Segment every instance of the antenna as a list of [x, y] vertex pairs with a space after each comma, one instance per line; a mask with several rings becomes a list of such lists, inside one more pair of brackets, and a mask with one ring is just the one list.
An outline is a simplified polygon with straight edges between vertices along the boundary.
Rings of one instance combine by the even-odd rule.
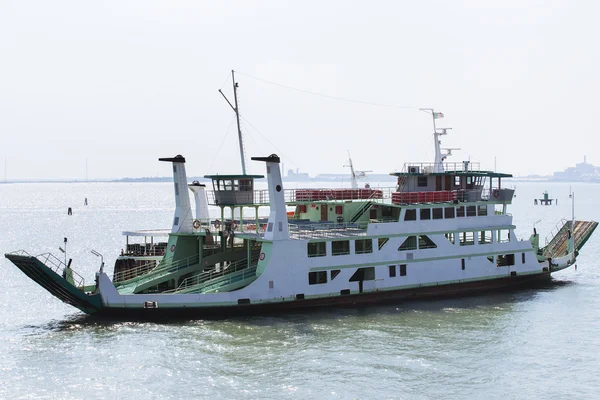
[[100, 253], [92, 249], [91, 252], [94, 255], [101, 258], [101, 266], [99, 272], [102, 273], [103, 271], [104, 263], [103, 259], [103, 255]]
[[230, 102], [224, 94], [220, 88], [219, 91], [236, 114], [236, 118], [238, 131], [238, 136], [242, 169], [243, 174], [246, 175], [245, 158], [243, 146], [242, 135], [241, 131], [239, 109], [238, 104], [237, 93], [238, 83], [235, 81], [234, 70], [231, 71], [233, 86], [234, 98], [234, 102], [235, 106]]
[[436, 119], [444, 118], [444, 114], [441, 112], [435, 112], [433, 108], [420, 108], [419, 110], [427, 113], [431, 115], [432, 117], [434, 132], [435, 159], [434, 161], [433, 172], [444, 172], [443, 160], [448, 156], [452, 153], [442, 153], [440, 146], [441, 142], [438, 136], [446, 135], [451, 128], [436, 128]]

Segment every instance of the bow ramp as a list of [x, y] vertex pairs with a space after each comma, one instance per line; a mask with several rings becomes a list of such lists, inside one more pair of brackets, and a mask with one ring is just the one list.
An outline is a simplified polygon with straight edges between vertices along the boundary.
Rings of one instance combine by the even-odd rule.
[[563, 220], [556, 228], [556, 234], [551, 233], [546, 239], [546, 245], [542, 250], [542, 254], [546, 257], [560, 257], [568, 254], [572, 251], [569, 248], [569, 242], [572, 234], [574, 235], [575, 243], [575, 248], [577, 252], [581, 249], [598, 226], [598, 222], [592, 221], [577, 221]]
[[48, 253], [42, 254], [34, 257], [24, 251], [20, 251], [4, 255], [7, 258], [29, 277], [56, 297], [64, 302], [73, 306], [87, 313], [94, 313], [102, 308], [102, 302], [99, 294], [89, 293], [95, 289], [95, 285], [86, 288], [84, 279], [78, 274], [52, 254]]

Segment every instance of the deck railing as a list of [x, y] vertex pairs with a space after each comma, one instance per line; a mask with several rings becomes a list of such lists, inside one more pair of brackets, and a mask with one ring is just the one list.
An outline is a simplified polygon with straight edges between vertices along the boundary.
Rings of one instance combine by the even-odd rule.
[[[48, 252], [49, 253], [43, 253], [35, 256], [35, 258], [47, 267], [60, 276], [66, 279], [67, 275], [66, 273], [67, 265], [60, 259], [52, 254]], [[76, 287], [82, 291], [85, 286], [85, 279], [79, 274], [71, 268], [69, 268], [73, 280], [72, 284]], [[11, 253], [12, 254], [23, 256], [32, 257], [29, 253], [23, 250], [19, 250]]]
[[226, 268], [222, 268], [219, 270], [212, 270], [207, 272], [203, 272], [199, 274], [184, 279], [176, 289], [170, 290], [162, 293], [176, 293], [207, 282], [218, 277], [247, 268], [248, 268], [248, 259], [243, 259], [229, 264]]

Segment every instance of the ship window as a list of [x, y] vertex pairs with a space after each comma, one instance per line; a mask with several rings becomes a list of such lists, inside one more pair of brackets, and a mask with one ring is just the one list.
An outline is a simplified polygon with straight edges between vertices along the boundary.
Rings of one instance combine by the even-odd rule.
[[455, 214], [455, 210], [454, 207], [448, 207], [446, 208], [445, 209], [445, 218], [454, 218]]
[[378, 249], [381, 250], [384, 245], [389, 241], [389, 238], [378, 238]]
[[373, 240], [371, 239], [360, 239], [355, 241], [355, 253], [357, 254], [372, 253], [373, 251]]
[[250, 179], [240, 179], [239, 182], [239, 190], [242, 191], [252, 191], [252, 180]]
[[343, 240], [341, 241], [332, 241], [332, 255], [335, 256], [342, 255], [346, 255], [350, 254], [350, 241], [348, 240]]
[[525, 253], [522, 253], [522, 263], [525, 264]]
[[330, 275], [331, 273], [331, 278], [329, 278], [333, 281], [339, 274], [341, 270], [337, 269], [338, 270], [331, 270]]
[[417, 179], [417, 186], [420, 187], [427, 187], [428, 183], [427, 181], [427, 177], [425, 176], [419, 176]]
[[463, 259], [465, 258], [461, 259], [461, 266], [462, 270], [465, 270], [465, 259]]
[[476, 206], [467, 206], [467, 217], [476, 216]]
[[391, 277], [395, 277], [396, 275], [396, 265], [391, 265], [388, 267], [389, 271], [389, 276]]
[[515, 263], [515, 258], [514, 254], [507, 254], [505, 255], [498, 255], [497, 258], [497, 265], [498, 267], [514, 265]]
[[315, 272], [309, 272], [308, 276], [310, 285], [319, 284], [323, 284], [327, 283], [327, 271], [319, 271]]
[[433, 208], [432, 211], [432, 215], [433, 219], [443, 219], [443, 208]]
[[465, 207], [463, 206], [458, 206], [456, 210], [456, 217], [464, 217], [465, 215]]
[[177, 171], [176, 165], [174, 163], [173, 165], [173, 172], [176, 173]]
[[474, 245], [474, 232], [462, 232], [458, 235], [460, 235], [460, 244], [461, 246], [470, 245]]
[[492, 263], [494, 262], [494, 257], [492, 256], [487, 256], [486, 258]]
[[406, 276], [406, 272], [407, 268], [406, 269], [406, 264], [402, 264], [398, 267], [400, 267], [400, 274], [398, 275], [402, 276]]
[[455, 234], [453, 233], [446, 233], [445, 236], [453, 245], [455, 242]]
[[273, 223], [271, 222], [269, 222], [267, 227], [267, 231], [270, 232], [274, 231], [273, 230]]
[[510, 231], [506, 229], [502, 229], [498, 231], [498, 242], [501, 243], [509, 242], [510, 240]]
[[480, 231], [479, 234], [479, 244], [491, 244], [492, 242], [492, 231]]
[[429, 237], [424, 235], [420, 235], [419, 238], [419, 249], [426, 249], [437, 248], [437, 246]]
[[487, 206], [485, 205], [481, 205], [479, 206], [478, 207], [478, 215], [481, 216], [487, 216]]
[[175, 191], [175, 195], [178, 196], [179, 196], [178, 184], [176, 181], [174, 184]]
[[375, 280], [375, 271], [374, 267], [366, 267], [362, 268], [358, 268], [356, 271], [349, 280], [350, 282], [354, 282], [370, 280]]
[[416, 236], [410, 236], [406, 238], [406, 239], [401, 245], [398, 249], [400, 251], [412, 250], [416, 250], [417, 248], [417, 240]]
[[326, 242], [309, 242], [308, 245], [308, 257], [318, 257], [325, 256], [326, 254]]
[[422, 208], [424, 209], [420, 209], [420, 220], [427, 220], [431, 219], [431, 210], [428, 208]]
[[407, 209], [405, 213], [405, 221], [412, 221], [416, 220], [416, 209]]
[[173, 225], [175, 226], [179, 225], [179, 217], [174, 217], [174, 220]]

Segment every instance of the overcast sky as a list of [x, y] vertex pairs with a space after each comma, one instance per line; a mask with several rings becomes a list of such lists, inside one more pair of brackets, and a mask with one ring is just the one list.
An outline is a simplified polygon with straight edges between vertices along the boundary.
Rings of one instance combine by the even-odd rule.
[[[231, 97], [230, 69], [236, 69], [249, 173], [263, 173], [264, 164], [249, 161], [250, 157], [278, 153], [286, 167], [310, 173], [345, 173], [346, 151], [350, 150], [356, 167], [382, 173], [400, 170], [406, 161], [433, 161], [432, 119], [417, 108], [434, 107], [447, 116], [438, 125], [453, 127], [442, 145], [463, 148], [447, 161], [472, 160], [491, 170], [496, 156], [498, 170], [518, 175], [551, 173], [584, 160], [600, 166], [598, 127], [600, 76], [599, 1], [238, 1], [62, 1], [0, 0], [0, 171], [6, 158], [8, 179], [85, 179], [87, 161], [89, 179], [170, 175], [170, 168], [156, 159], [181, 154], [187, 158], [188, 175], [241, 172], [233, 112], [218, 92], [219, 87]], [[396, 107], [359, 104], [288, 89], [284, 86], [341, 98]]]

